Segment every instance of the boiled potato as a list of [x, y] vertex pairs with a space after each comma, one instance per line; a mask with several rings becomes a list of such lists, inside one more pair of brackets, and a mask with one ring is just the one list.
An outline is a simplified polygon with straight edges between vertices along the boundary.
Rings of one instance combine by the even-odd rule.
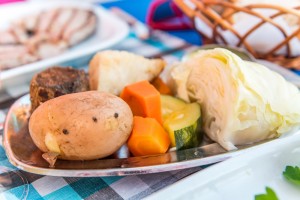
[[56, 153], [60, 159], [71, 160], [91, 160], [105, 157], [110, 155], [119, 149], [127, 140], [131, 132], [133, 124], [133, 115], [129, 107], [121, 98], [105, 92], [93, 91], [84, 92], [65, 95], [50, 100], [42, 104], [32, 114], [29, 123], [29, 131], [32, 138], [37, 147], [42, 151], [46, 153]]

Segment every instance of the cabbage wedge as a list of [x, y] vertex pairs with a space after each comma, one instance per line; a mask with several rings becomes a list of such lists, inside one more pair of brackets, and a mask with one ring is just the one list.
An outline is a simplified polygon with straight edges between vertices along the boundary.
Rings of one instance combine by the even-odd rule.
[[[178, 96], [186, 100], [193, 101], [197, 101], [201, 106], [204, 130], [208, 136], [228, 150], [236, 149], [236, 145], [251, 144], [265, 139], [274, 138], [286, 133], [299, 126], [300, 122], [300, 94], [298, 88], [288, 82], [280, 75], [259, 64], [241, 60], [237, 55], [225, 49], [218, 48], [211, 50], [201, 51], [188, 58], [172, 71], [172, 75], [178, 89]], [[184, 71], [184, 76], [179, 75]]]

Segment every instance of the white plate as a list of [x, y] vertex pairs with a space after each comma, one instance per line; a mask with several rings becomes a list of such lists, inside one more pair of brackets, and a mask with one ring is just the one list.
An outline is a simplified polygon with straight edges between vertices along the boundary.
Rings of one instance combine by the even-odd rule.
[[65, 1], [67, 0], [60, 1], [54, 0], [56, 1], [47, 1], [15, 3], [13, 4], [0, 7], [0, 29], [7, 27], [11, 21], [18, 19], [29, 14], [37, 13], [42, 10], [62, 6], [69, 6], [89, 9], [93, 10], [98, 17], [98, 25], [95, 33], [85, 41], [69, 49], [61, 55], [35, 62], [11, 69], [0, 72], [0, 90], [6, 87], [30, 81], [33, 74], [46, 68], [51, 66], [60, 64], [75, 59], [90, 55], [98, 51], [109, 47], [117, 43], [127, 36], [129, 29], [128, 25], [122, 20], [103, 8], [89, 3], [74, 1]]
[[276, 193], [278, 198], [282, 200], [300, 200], [300, 188], [286, 181], [282, 174], [287, 165], [296, 166], [300, 166], [300, 139], [299, 134], [262, 145], [254, 149], [249, 149], [249, 151], [236, 157], [227, 160], [223, 162], [207, 168], [188, 177], [178, 182], [167, 188], [155, 193], [147, 198], [145, 199], [186, 199], [191, 200], [195, 199], [208, 200], [253, 200], [256, 195], [266, 193], [265, 190], [266, 186], [272, 188]]

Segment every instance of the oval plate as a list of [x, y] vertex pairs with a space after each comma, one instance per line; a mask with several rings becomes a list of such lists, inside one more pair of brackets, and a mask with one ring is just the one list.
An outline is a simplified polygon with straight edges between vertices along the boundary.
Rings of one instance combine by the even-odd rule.
[[[244, 152], [249, 151], [264, 144], [259, 144], [238, 147], [237, 151], [226, 152], [221, 146], [216, 143], [209, 144], [200, 147], [177, 151], [170, 151], [164, 154], [136, 157], [127, 157], [128, 153], [127, 148], [122, 148], [116, 153], [108, 158], [89, 161], [75, 161], [57, 160], [54, 168], [50, 168], [48, 163], [42, 157], [42, 152], [36, 147], [31, 138], [28, 129], [28, 122], [30, 106], [29, 93], [16, 101], [12, 106], [8, 112], [4, 127], [3, 140], [3, 145], [9, 160], [13, 165], [22, 170], [36, 174], [56, 176], [73, 177], [115, 176], [154, 173], [175, 170], [195, 167], [219, 162]], [[293, 135], [299, 132], [294, 132], [285, 136]], [[275, 141], [265, 141], [262, 143], [270, 143]]]

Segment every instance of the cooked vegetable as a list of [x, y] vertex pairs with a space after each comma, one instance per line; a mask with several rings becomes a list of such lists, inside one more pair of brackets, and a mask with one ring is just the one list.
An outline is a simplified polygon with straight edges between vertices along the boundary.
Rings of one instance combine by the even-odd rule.
[[118, 150], [127, 140], [131, 132], [133, 124], [133, 115], [128, 105], [120, 98], [111, 94], [97, 91], [91, 91], [79, 93], [69, 94], [52, 99], [39, 106], [32, 114], [29, 123], [29, 131], [32, 138], [37, 147], [42, 151], [50, 155], [57, 154], [59, 158], [69, 160], [88, 160], [102, 158], [107, 156]]
[[158, 122], [162, 124], [161, 105], [160, 97], [160, 93], [156, 90], [154, 86], [152, 85], [147, 81], [142, 81], [127, 86], [125, 87], [120, 96], [130, 107], [132, 111], [134, 116], [148, 117], [155, 118]]
[[[278, 74], [259, 64], [244, 61], [234, 54], [224, 49], [218, 48], [213, 50], [201, 51], [189, 58], [180, 65], [178, 69], [172, 72], [175, 79], [180, 76], [179, 71], [187, 70], [188, 75], [186, 80], [181, 81], [179, 87], [185, 90], [188, 95], [189, 100], [195, 100], [200, 104], [202, 111], [204, 130], [209, 137], [220, 144], [228, 150], [236, 149], [235, 145], [242, 145], [257, 142], [266, 139], [275, 138], [294, 129], [300, 125], [300, 94], [298, 89]], [[182, 94], [178, 93], [179, 97]]]
[[290, 166], [286, 166], [286, 168], [284, 172], [283, 173], [284, 177], [290, 182], [296, 185], [300, 185], [300, 168], [297, 166], [294, 167]]
[[134, 116], [133, 130], [128, 140], [128, 147], [131, 153], [135, 156], [139, 156], [159, 154], [164, 153], [167, 151], [170, 144], [170, 140], [168, 134], [164, 129], [155, 119], [151, 118], [145, 118], [137, 116]]
[[110, 50], [97, 53], [90, 62], [89, 67], [90, 87], [92, 90], [96, 90], [109, 92], [116, 95], [119, 95], [125, 86], [141, 81], [146, 80], [151, 81], [158, 76], [165, 66], [165, 62], [161, 59], [148, 59], [138, 55], [124, 51], [112, 51]]
[[179, 99], [169, 95], [162, 95], [160, 96], [161, 100], [161, 109], [163, 120], [164, 120], [173, 112], [181, 109], [185, 107], [186, 105], [187, 104], [183, 101]]
[[255, 195], [255, 200], [278, 200], [278, 198], [276, 194], [270, 187], [266, 187], [266, 194], [263, 194]]
[[192, 103], [184, 106], [182, 109], [175, 111], [168, 116], [163, 125], [169, 134], [171, 141], [171, 146], [174, 147], [176, 146], [177, 150], [190, 148], [198, 146], [201, 138], [200, 137], [200, 131], [201, 123], [200, 119], [201, 115], [200, 111], [200, 107], [198, 103]]
[[160, 77], [156, 77], [151, 83], [159, 92], [160, 94], [171, 95], [172, 95], [172, 92], [170, 88], [164, 83]]
[[187, 81], [193, 66], [194, 65], [190, 65], [182, 64], [183, 63], [176, 65], [171, 72], [171, 75], [174, 80], [176, 89], [176, 94], [178, 97], [186, 102], [190, 102], [190, 100], [187, 89]]

